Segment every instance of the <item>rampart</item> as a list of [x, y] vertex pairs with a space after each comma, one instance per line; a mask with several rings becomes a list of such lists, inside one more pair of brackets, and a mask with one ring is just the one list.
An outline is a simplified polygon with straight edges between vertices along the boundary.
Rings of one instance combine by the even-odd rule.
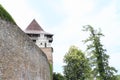
[[0, 80], [50, 80], [50, 69], [48, 61], [46, 55], [36, 46], [22, 30], [16, 25], [4, 20], [0, 19]]

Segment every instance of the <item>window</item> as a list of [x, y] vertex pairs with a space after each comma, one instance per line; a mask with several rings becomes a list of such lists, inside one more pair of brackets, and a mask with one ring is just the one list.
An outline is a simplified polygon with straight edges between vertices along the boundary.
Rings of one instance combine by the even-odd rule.
[[39, 44], [42, 45], [42, 43]]
[[33, 40], [33, 42], [36, 42], [36, 40]]
[[45, 43], [45, 47], [47, 47], [47, 43]]

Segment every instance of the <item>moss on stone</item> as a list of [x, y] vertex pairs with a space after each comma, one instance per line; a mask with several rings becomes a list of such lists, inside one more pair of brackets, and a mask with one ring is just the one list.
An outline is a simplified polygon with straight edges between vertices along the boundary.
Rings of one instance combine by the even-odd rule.
[[13, 23], [16, 24], [14, 20], [9, 13], [5, 10], [1, 4], [0, 5], [0, 18], [2, 19]]
[[50, 75], [51, 79], [49, 80], [53, 80], [53, 64], [50, 63], [49, 65], [50, 69]]

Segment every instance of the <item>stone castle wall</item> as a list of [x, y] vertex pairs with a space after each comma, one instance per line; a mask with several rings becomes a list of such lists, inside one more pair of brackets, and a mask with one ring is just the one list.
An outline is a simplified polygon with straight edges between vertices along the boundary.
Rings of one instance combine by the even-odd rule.
[[53, 54], [52, 56], [53, 48], [51, 47], [47, 47], [43, 48], [39, 48], [47, 55], [48, 60], [50, 64], [53, 64]]
[[0, 19], [0, 80], [50, 80], [50, 70], [48, 61], [46, 55], [32, 42], [29, 38], [19, 27], [8, 22], [4, 21]]

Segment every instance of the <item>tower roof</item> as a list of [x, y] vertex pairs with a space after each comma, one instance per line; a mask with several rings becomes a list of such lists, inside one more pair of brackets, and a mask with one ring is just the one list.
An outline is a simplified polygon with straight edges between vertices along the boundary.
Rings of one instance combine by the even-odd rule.
[[29, 33], [32, 34], [30, 33], [35, 34], [40, 34], [41, 33], [45, 34], [54, 35], [49, 33], [48, 33], [44, 31], [40, 25], [39, 25], [35, 19], [33, 19], [33, 20], [28, 26], [25, 31], [25, 33]]
[[37, 22], [35, 19], [28, 25], [28, 28], [27, 26], [26, 31], [44, 31], [41, 27]]

